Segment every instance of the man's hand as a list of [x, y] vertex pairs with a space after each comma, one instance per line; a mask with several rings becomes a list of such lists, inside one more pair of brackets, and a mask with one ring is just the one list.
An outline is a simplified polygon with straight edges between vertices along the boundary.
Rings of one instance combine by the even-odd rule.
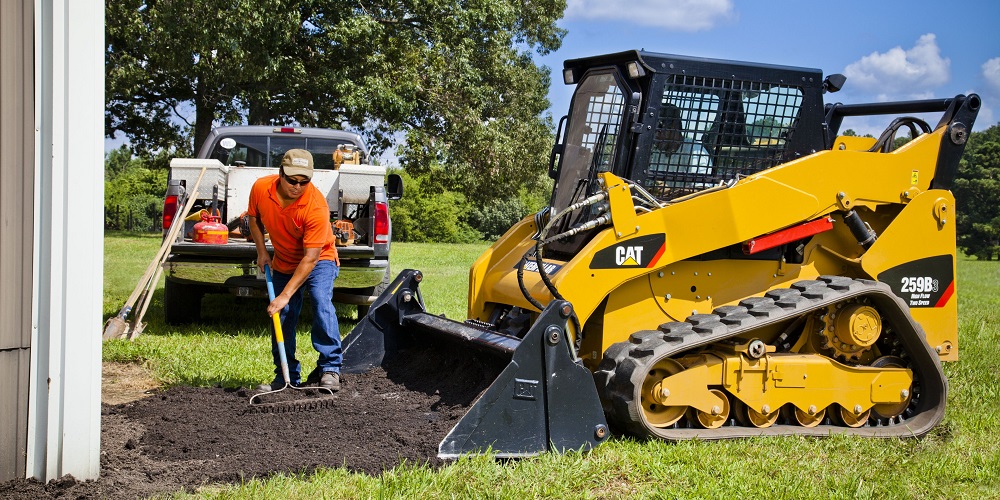
[[274, 300], [270, 302], [267, 308], [267, 313], [269, 317], [273, 316], [275, 314], [280, 312], [289, 302], [289, 298], [282, 294], [277, 296], [276, 296]]
[[266, 252], [262, 253], [258, 253], [257, 262], [257, 266], [263, 274], [265, 266], [269, 266], [273, 269], [271, 262], [272, 260], [270, 255]]

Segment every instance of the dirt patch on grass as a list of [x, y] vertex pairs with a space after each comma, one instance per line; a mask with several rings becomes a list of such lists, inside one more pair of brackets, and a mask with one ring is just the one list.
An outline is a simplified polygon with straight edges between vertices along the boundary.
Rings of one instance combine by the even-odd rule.
[[159, 382], [145, 366], [137, 363], [106, 363], [102, 364], [102, 404], [117, 405], [134, 401], [146, 397], [161, 386]]
[[[302, 411], [258, 413], [248, 406], [249, 390], [241, 389], [175, 387], [150, 393], [148, 374], [135, 367], [114, 366], [105, 381], [102, 410], [101, 478], [96, 481], [78, 482], [69, 477], [44, 484], [29, 479], [0, 483], [1, 498], [132, 498], [194, 490], [203, 485], [240, 482], [253, 478], [264, 478], [277, 473], [308, 473], [319, 467], [341, 467], [375, 476], [404, 462], [438, 465], [437, 444], [466, 412], [478, 395], [495, 379], [506, 362], [464, 351], [457, 357], [454, 352], [425, 350], [398, 357], [396, 362], [366, 374], [343, 375], [341, 391], [319, 404], [311, 399]], [[142, 399], [128, 400], [139, 393]]]

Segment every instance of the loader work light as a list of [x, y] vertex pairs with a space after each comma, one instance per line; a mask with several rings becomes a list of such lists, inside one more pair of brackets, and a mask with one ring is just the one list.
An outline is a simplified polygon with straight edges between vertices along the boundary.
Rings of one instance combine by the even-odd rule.
[[643, 68], [642, 68], [637, 61], [632, 61], [627, 64], [628, 73], [630, 78], [635, 79], [645, 76], [645, 72]]
[[574, 77], [573, 70], [569, 68], [565, 68], [563, 71], [564, 82], [567, 86], [576, 83]]

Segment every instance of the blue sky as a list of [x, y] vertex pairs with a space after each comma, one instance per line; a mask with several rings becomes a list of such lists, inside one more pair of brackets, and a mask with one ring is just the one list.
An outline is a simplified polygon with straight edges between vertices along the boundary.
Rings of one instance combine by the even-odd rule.
[[[984, 99], [974, 130], [982, 130], [1000, 121], [1000, 37], [995, 28], [1000, 18], [1000, 1], [970, 0], [960, 2], [912, 0], [903, 2], [842, 0], [835, 2], [814, 2], [787, 0], [749, 1], [723, 0], [568, 0], [568, 9], [559, 26], [568, 31], [559, 50], [534, 59], [552, 69], [552, 86], [549, 93], [553, 117], [565, 115], [573, 88], [562, 83], [562, 62], [567, 59], [634, 49], [685, 55], [817, 68], [826, 74], [841, 73], [849, 76], [843, 91], [827, 96], [828, 102], [852, 103], [937, 98], [975, 92]], [[844, 127], [877, 136], [893, 117], [845, 120]]]

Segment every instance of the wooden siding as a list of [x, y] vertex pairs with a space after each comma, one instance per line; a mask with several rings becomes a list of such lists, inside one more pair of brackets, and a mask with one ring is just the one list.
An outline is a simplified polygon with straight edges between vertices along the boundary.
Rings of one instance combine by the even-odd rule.
[[32, 266], [34, 159], [34, 2], [30, 0], [3, 0], [0, 4], [0, 422], [4, 423], [0, 428], [0, 481], [25, 477], [30, 345], [31, 335]]

